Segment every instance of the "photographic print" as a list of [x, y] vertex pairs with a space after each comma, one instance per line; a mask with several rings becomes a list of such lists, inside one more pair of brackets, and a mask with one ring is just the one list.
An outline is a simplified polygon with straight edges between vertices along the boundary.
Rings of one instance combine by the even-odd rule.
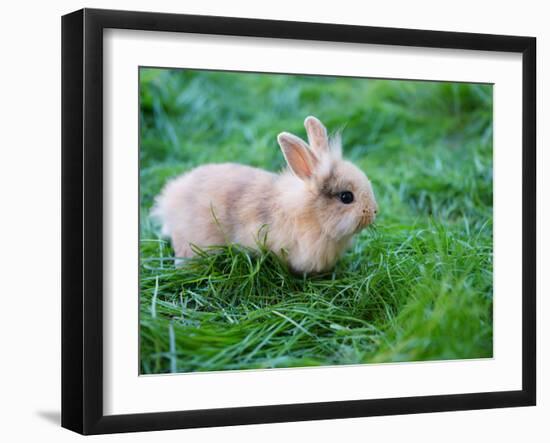
[[530, 37], [144, 12], [83, 9], [62, 17], [62, 426], [84, 435], [527, 406], [536, 405], [536, 38]]
[[493, 93], [491, 84], [461, 83], [140, 67], [139, 72], [140, 178], [140, 374], [154, 374], [490, 358], [493, 352], [492, 304], [493, 288], [493, 148], [492, 143]]

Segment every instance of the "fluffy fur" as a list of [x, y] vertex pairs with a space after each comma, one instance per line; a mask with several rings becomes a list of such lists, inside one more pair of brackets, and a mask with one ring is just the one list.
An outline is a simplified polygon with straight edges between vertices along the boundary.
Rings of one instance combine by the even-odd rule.
[[[364, 173], [351, 163], [342, 159], [340, 138], [329, 139], [325, 127], [314, 117], [308, 117], [305, 121], [309, 144], [289, 133], [279, 133], [278, 141], [289, 167], [279, 174], [238, 164], [210, 164], [198, 167], [168, 182], [156, 200], [154, 213], [161, 221], [163, 234], [170, 237], [177, 257], [184, 258], [193, 256], [192, 244], [201, 247], [233, 243], [255, 248], [262, 242], [278, 255], [285, 258], [293, 271], [301, 273], [322, 272], [330, 269], [349, 245], [353, 235], [374, 221], [378, 209], [370, 182]], [[353, 192], [354, 200], [349, 204], [343, 204], [338, 195], [345, 191]]]

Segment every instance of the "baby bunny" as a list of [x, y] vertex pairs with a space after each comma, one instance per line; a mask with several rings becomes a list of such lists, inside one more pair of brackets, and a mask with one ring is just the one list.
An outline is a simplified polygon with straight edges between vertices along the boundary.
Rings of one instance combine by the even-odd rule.
[[239, 164], [209, 164], [198, 167], [168, 182], [156, 200], [154, 214], [161, 221], [163, 235], [170, 236], [177, 258], [191, 257], [194, 253], [191, 245], [202, 247], [234, 243], [257, 249], [259, 241], [263, 241], [268, 248], [288, 262], [290, 269], [297, 273], [315, 273], [330, 270], [349, 245], [353, 236], [374, 221], [377, 211], [377, 205], [370, 182], [364, 173], [350, 162], [343, 160], [340, 137], [328, 138], [326, 129], [316, 117], [308, 116], [304, 124], [308, 135], [309, 145], [297, 136], [284, 132], [278, 135], [277, 139], [289, 168], [279, 174]]

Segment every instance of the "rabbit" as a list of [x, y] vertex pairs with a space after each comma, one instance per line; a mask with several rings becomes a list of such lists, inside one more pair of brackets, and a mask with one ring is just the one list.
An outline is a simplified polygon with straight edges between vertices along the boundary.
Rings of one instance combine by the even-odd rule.
[[378, 208], [370, 181], [362, 171], [350, 162], [343, 159], [340, 134], [329, 139], [326, 128], [316, 117], [308, 116], [304, 121], [309, 143], [292, 134], [283, 131], [277, 138], [288, 167], [278, 174], [252, 167], [231, 163], [202, 165], [168, 182], [156, 199], [153, 211], [162, 224], [162, 235], [170, 237], [178, 261], [176, 265], [181, 267], [182, 259], [194, 256], [192, 245], [203, 247], [233, 243], [258, 250], [260, 241], [286, 262], [292, 272], [300, 274], [319, 273], [331, 270], [351, 242], [352, 237], [375, 220]]

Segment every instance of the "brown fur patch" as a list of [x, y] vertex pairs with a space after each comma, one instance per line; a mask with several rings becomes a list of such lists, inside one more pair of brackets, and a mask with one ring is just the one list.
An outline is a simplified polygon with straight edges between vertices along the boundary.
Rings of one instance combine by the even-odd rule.
[[261, 226], [270, 224], [272, 220], [272, 212], [270, 202], [273, 198], [272, 195], [268, 195], [263, 199], [259, 201], [256, 210], [256, 216]]
[[226, 188], [224, 195], [223, 202], [225, 210], [225, 223], [232, 233], [235, 226], [236, 226], [240, 223], [238, 211], [240, 207], [240, 204], [249, 185], [249, 182], [242, 181], [234, 183]]

